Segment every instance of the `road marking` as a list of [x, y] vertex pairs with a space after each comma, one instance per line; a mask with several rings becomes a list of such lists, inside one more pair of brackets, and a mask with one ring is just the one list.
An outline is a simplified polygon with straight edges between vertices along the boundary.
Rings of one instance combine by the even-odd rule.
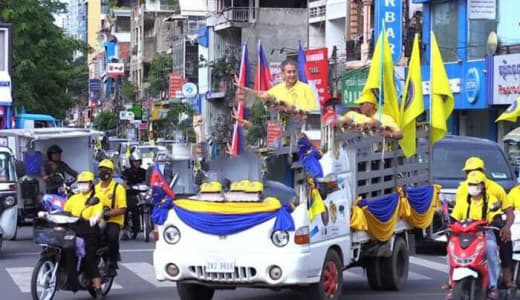
[[18, 287], [22, 293], [28, 293], [31, 291], [30, 284], [31, 286], [31, 281], [32, 273], [34, 268], [32, 267], [17, 267], [13, 268], [6, 268], [6, 270], [14, 282]]
[[[152, 252], [156, 249], [152, 249], [144, 248], [142, 249], [120, 249], [120, 253], [139, 253]], [[19, 252], [17, 253], [5, 253], [5, 255], [10, 256], [14, 256], [12, 257], [19, 256], [34, 256], [39, 255], [42, 253], [40, 252]]]
[[408, 259], [410, 259], [410, 263], [426, 268], [434, 270], [448, 274], [449, 272], [447, 263], [444, 264], [428, 260], [413, 256], [412, 256]]
[[[351, 271], [344, 271], [343, 274], [343, 278], [348, 281], [363, 281], [367, 280], [365, 274], [359, 272]], [[408, 274], [408, 280], [412, 281], [431, 280], [432, 278], [415, 272], [409, 271]]]
[[421, 274], [410, 271], [408, 273], [408, 280], [414, 281], [427, 280], [431, 280], [432, 278]]
[[136, 262], [134, 263], [121, 263], [122, 267], [123, 266], [136, 275], [142, 279], [155, 286], [156, 287], [174, 287], [175, 283], [167, 281], [161, 282], [156, 280], [154, 267], [150, 263], [140, 262]]

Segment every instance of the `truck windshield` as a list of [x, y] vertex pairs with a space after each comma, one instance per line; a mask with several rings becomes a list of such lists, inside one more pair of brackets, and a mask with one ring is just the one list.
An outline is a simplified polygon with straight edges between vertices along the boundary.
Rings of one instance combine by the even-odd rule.
[[0, 152], [0, 182], [3, 182], [16, 181], [14, 167], [10, 160], [10, 153]]
[[137, 150], [141, 157], [144, 158], [149, 158], [153, 159], [157, 153], [158, 152], [158, 148], [156, 147], [138, 147]]
[[434, 147], [432, 165], [432, 175], [434, 179], [449, 180], [464, 180], [466, 176], [462, 169], [467, 159], [472, 156], [481, 157], [485, 163], [487, 177], [493, 180], [512, 180], [512, 175], [507, 161], [501, 150], [497, 147], [485, 145], [480, 145], [470, 144], [466, 147], [461, 146], [461, 144], [449, 144], [439, 144]]

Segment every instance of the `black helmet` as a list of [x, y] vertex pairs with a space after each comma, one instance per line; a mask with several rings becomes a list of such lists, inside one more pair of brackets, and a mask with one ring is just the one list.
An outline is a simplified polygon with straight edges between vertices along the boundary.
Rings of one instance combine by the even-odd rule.
[[51, 159], [51, 155], [54, 153], [62, 154], [61, 153], [63, 152], [61, 148], [57, 145], [51, 145], [47, 150], [47, 155], [49, 160]]

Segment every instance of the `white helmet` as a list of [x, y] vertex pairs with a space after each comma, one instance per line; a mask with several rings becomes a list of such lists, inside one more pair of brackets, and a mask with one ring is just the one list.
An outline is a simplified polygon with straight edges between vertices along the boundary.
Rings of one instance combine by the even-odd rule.
[[131, 154], [130, 159], [130, 161], [136, 161], [141, 160], [142, 162], [142, 159], [140, 155], [137, 151], [135, 151]]

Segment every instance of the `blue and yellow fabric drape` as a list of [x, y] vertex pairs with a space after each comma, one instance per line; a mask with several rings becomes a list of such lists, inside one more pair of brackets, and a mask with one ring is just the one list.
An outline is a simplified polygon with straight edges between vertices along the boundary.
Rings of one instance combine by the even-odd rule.
[[356, 204], [362, 209], [366, 219], [367, 229], [370, 236], [380, 241], [388, 241], [393, 234], [397, 223], [399, 219], [399, 209], [400, 198], [398, 194], [393, 194], [385, 196], [372, 200], [361, 200]]
[[437, 185], [432, 185], [428, 186], [411, 188], [403, 188], [403, 191], [408, 202], [411, 208], [411, 213], [406, 219], [411, 225], [419, 229], [423, 229], [429, 226], [433, 219], [436, 208], [440, 208], [439, 194], [441, 186]]

